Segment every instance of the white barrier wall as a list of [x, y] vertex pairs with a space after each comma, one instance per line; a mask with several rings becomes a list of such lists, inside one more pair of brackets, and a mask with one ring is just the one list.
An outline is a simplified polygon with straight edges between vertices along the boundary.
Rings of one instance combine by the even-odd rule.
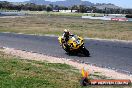
[[119, 21], [132, 21], [132, 18], [119, 17], [116, 17], [112, 16], [114, 17], [110, 16], [98, 17], [86, 16], [82, 16], [82, 18], [87, 19], [85, 18], [90, 19], [95, 19], [102, 20], [106, 20]]
[[[64, 13], [71, 13], [71, 10], [59, 10], [59, 12]], [[72, 10], [73, 14], [74, 13], [78, 10]]]
[[94, 19], [107, 20], [111, 20], [111, 18], [109, 17], [104, 17], [106, 16], [102, 17], [98, 17], [86, 16], [82, 16], [82, 18]]

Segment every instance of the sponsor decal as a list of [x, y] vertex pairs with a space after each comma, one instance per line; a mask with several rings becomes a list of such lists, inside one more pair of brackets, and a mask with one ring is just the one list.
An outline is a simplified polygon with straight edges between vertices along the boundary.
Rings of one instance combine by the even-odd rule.
[[81, 71], [82, 77], [81, 82], [80, 82], [82, 86], [95, 85], [127, 85], [131, 84], [131, 81], [128, 79], [94, 79], [90, 80], [89, 78], [89, 74], [87, 70], [86, 72], [83, 67]]

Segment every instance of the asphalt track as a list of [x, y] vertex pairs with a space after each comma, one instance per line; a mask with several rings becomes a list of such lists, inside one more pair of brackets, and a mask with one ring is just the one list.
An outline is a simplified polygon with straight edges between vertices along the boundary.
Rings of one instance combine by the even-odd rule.
[[7, 33], [0, 33], [0, 47], [6, 47], [19, 49], [23, 50], [30, 51], [47, 55], [58, 57], [63, 57], [68, 59], [72, 59], [78, 61], [82, 63], [88, 63], [103, 67], [107, 67], [108, 68], [113, 69], [130, 74], [132, 74], [132, 43], [130, 42], [121, 42], [109, 41], [95, 40], [89, 39], [85, 39], [85, 44], [86, 48], [90, 51], [91, 55], [91, 57], [76, 56], [77, 55], [70, 56], [66, 54], [64, 50], [60, 47], [58, 42], [57, 37], [42, 36], [30, 35], [19, 34]]

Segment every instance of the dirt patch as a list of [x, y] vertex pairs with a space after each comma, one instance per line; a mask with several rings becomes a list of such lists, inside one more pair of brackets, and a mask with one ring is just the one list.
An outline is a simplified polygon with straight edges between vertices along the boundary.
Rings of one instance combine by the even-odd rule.
[[100, 75], [104, 75], [109, 78], [114, 79], [130, 79], [132, 82], [132, 76], [127, 75], [122, 73], [116, 72], [116, 71], [104, 68], [102, 68], [86, 64], [76, 62], [69, 59], [63, 58], [59, 58], [45, 55], [41, 54], [34, 53], [20, 50], [18, 50], [11, 48], [5, 48], [1, 50], [8, 54], [15, 55], [13, 56], [21, 57], [21, 59], [37, 60], [38, 61], [47, 61], [51, 63], [63, 63], [68, 64], [74, 67], [75, 67], [80, 70], [81, 69], [84, 67], [87, 69], [88, 69], [89, 73], [92, 74], [96, 72], [98, 72], [102, 74]]

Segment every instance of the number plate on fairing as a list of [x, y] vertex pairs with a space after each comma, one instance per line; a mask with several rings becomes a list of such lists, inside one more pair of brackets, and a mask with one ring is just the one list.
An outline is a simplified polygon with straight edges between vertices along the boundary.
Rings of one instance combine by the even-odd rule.
[[79, 44], [81, 43], [80, 40], [77, 40], [76, 43]]

